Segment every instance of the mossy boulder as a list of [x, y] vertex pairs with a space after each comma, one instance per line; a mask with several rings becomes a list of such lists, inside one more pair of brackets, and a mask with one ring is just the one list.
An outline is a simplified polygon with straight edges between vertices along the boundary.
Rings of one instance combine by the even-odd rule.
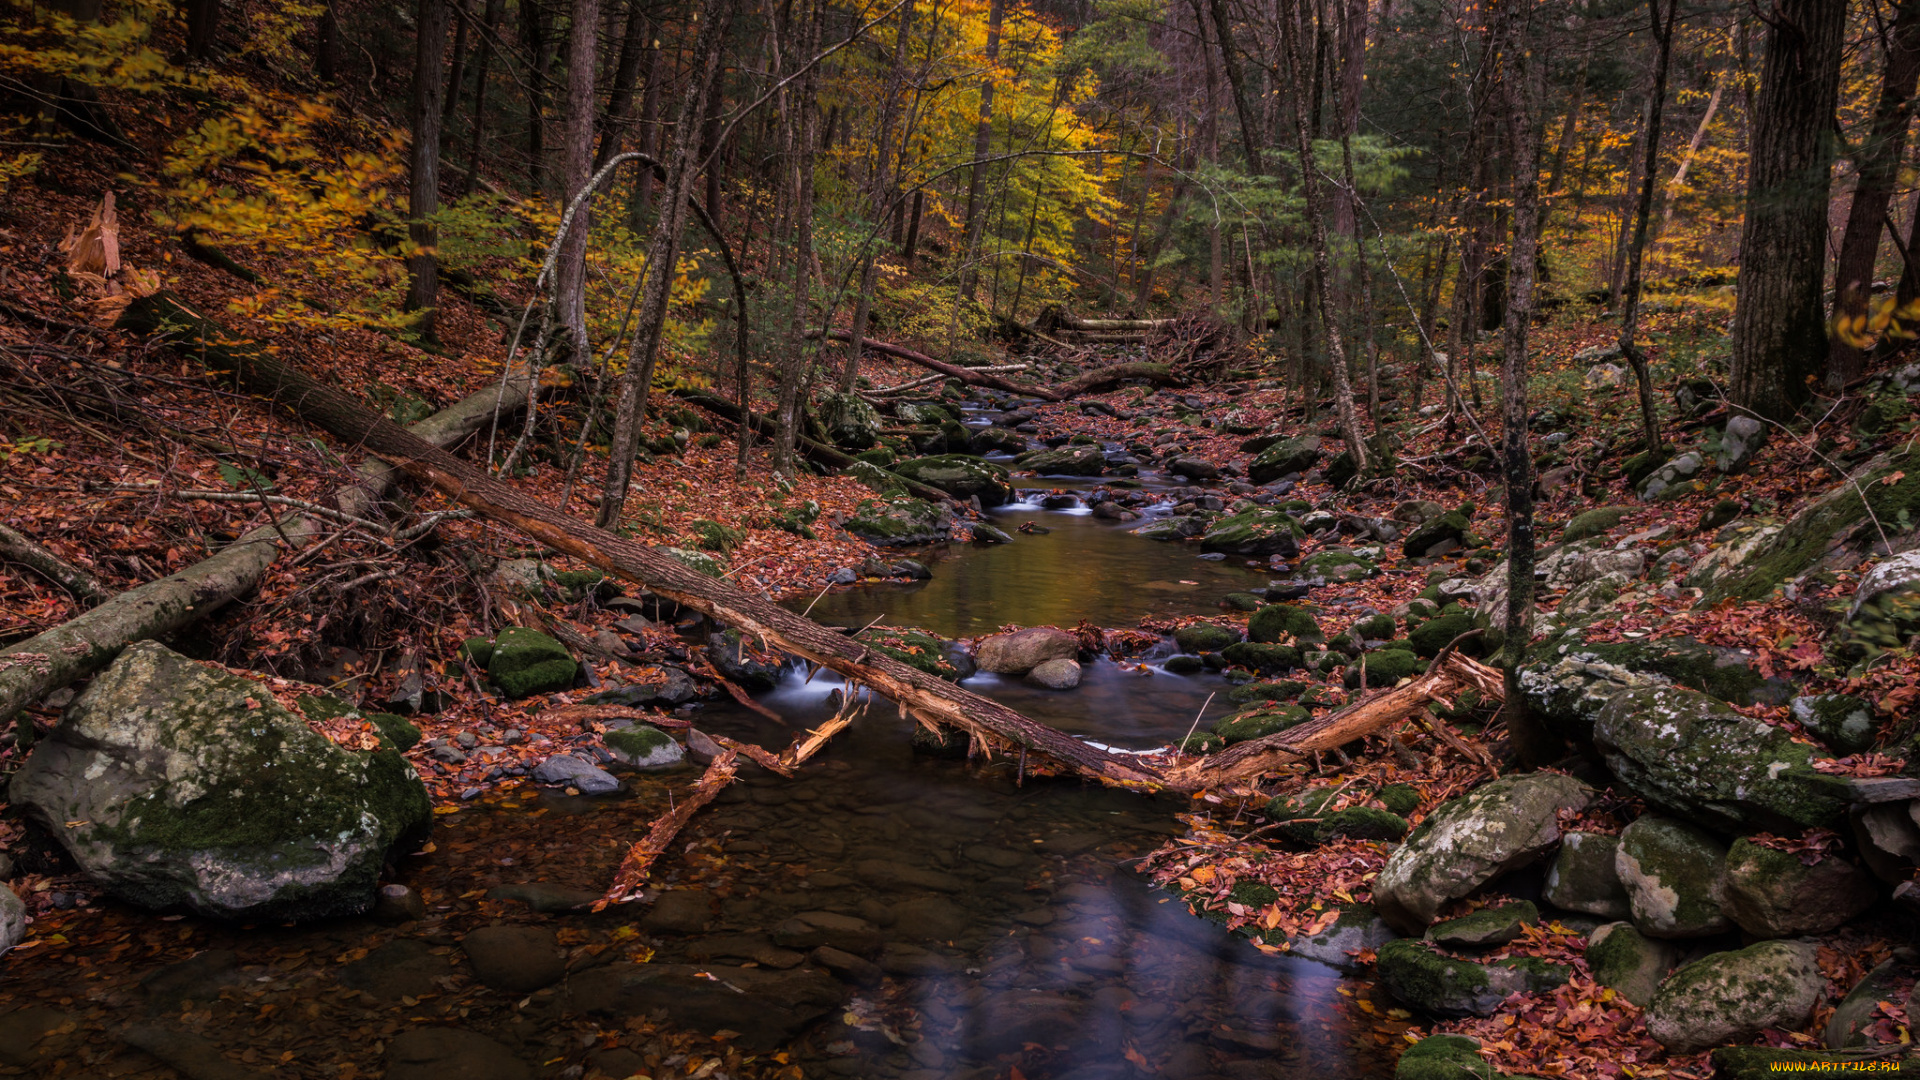
[[1490, 1016], [1509, 995], [1527, 990], [1528, 975], [1512, 968], [1482, 964], [1444, 956], [1425, 943], [1407, 939], [1398, 939], [1379, 946], [1376, 953], [1376, 976], [1383, 987], [1398, 1000], [1438, 1017]]
[[1252, 483], [1264, 485], [1290, 475], [1303, 474], [1318, 464], [1324, 455], [1318, 436], [1304, 436], [1299, 438], [1283, 439], [1265, 446], [1248, 465], [1248, 477]]
[[1361, 970], [1364, 966], [1355, 954], [1364, 950], [1375, 949], [1398, 936], [1378, 916], [1370, 904], [1358, 903], [1343, 907], [1334, 923], [1315, 934], [1290, 939], [1288, 952], [1292, 955], [1319, 962], [1349, 973]]
[[883, 654], [926, 673], [956, 682], [973, 673], [971, 663], [964, 667], [953, 662], [960, 653], [956, 644], [916, 628], [872, 627], [857, 634], [857, 639], [873, 651]]
[[1613, 989], [1635, 1005], [1644, 1006], [1653, 996], [1676, 962], [1678, 953], [1675, 947], [1666, 941], [1645, 936], [1629, 922], [1620, 921], [1600, 926], [1589, 934], [1585, 951], [1585, 958], [1596, 982]]
[[832, 442], [843, 450], [864, 451], [874, 446], [878, 440], [881, 426], [880, 418], [874, 407], [858, 394], [830, 392], [821, 400], [816, 414]]
[[1250, 641], [1260, 643], [1281, 643], [1308, 644], [1324, 642], [1325, 636], [1312, 612], [1301, 606], [1288, 604], [1272, 604], [1257, 610], [1249, 619], [1248, 636]]
[[1303, 657], [1300, 649], [1294, 646], [1251, 642], [1242, 642], [1225, 648], [1220, 654], [1229, 664], [1246, 669], [1260, 675], [1268, 675], [1295, 670], [1301, 667]]
[[1299, 553], [1298, 542], [1303, 536], [1300, 526], [1290, 514], [1276, 509], [1255, 507], [1236, 514], [1216, 519], [1202, 536], [1202, 551], [1256, 559], [1277, 556], [1290, 559]]
[[1384, 786], [1375, 795], [1375, 799], [1381, 803], [1388, 811], [1404, 818], [1416, 812], [1423, 801], [1419, 791], [1410, 784], [1398, 783]]
[[1366, 687], [1391, 687], [1423, 670], [1426, 663], [1411, 651], [1394, 648], [1382, 648], [1368, 652], [1360, 659], [1348, 664], [1346, 668], [1345, 683], [1350, 688], [1359, 688], [1364, 670]]
[[1644, 1009], [1648, 1033], [1672, 1053], [1690, 1053], [1754, 1037], [1767, 1027], [1794, 1029], [1804, 1024], [1827, 985], [1817, 963], [1816, 946], [1809, 942], [1767, 941], [1736, 951], [1717, 953], [1683, 967], [1665, 980]]
[[[1769, 596], [1777, 586], [1814, 568], [1839, 544], [1842, 550], [1860, 546], [1879, 535], [1868, 520], [1867, 508], [1881, 523], [1899, 521], [1904, 511], [1908, 520], [1920, 520], [1920, 449], [1879, 455], [1799, 511], [1784, 526], [1754, 542], [1753, 549], [1737, 565], [1710, 581], [1698, 606], [1708, 608], [1728, 598], [1754, 600]], [[1840, 558], [1852, 557], [1840, 549]]]
[[508, 627], [496, 635], [487, 668], [489, 678], [507, 697], [516, 699], [565, 689], [571, 686], [580, 668], [562, 643], [548, 635], [525, 627]]
[[1286, 578], [1289, 584], [1313, 587], [1366, 580], [1378, 575], [1381, 571], [1374, 561], [1349, 551], [1337, 550], [1326, 550], [1307, 557], [1300, 562]]
[[1387, 861], [1373, 884], [1374, 902], [1387, 922], [1406, 932], [1419, 932], [1434, 921], [1443, 904], [1467, 895], [1499, 875], [1537, 861], [1560, 840], [1560, 812], [1584, 810], [1594, 793], [1574, 778], [1550, 773], [1535, 773], [1494, 780], [1433, 810]]
[[1719, 904], [1719, 881], [1726, 861], [1727, 849], [1709, 833], [1681, 821], [1650, 815], [1632, 821], [1621, 834], [1615, 856], [1616, 872], [1628, 895], [1631, 918], [1636, 928], [1647, 936], [1670, 939], [1709, 936], [1729, 929], [1732, 925]]
[[1310, 719], [1310, 712], [1298, 706], [1288, 705], [1284, 706], [1258, 705], [1241, 711], [1214, 723], [1210, 730], [1228, 744], [1246, 741], [1286, 730]]
[[1539, 921], [1539, 911], [1533, 903], [1524, 900], [1488, 907], [1460, 917], [1439, 922], [1430, 927], [1425, 935], [1427, 940], [1449, 948], [1497, 946], [1513, 941], [1521, 935], [1523, 928]]
[[1248, 592], [1232, 592], [1222, 598], [1221, 605], [1232, 610], [1247, 612], [1255, 611], [1266, 602], [1262, 597]]
[[1533, 648], [1520, 672], [1520, 683], [1528, 701], [1542, 721], [1565, 738], [1582, 743], [1590, 740], [1593, 719], [1607, 700], [1620, 691], [1668, 682], [1700, 691], [1737, 706], [1784, 704], [1793, 694], [1792, 684], [1783, 678], [1761, 673], [1751, 655], [1730, 647], [1707, 644], [1686, 636], [1594, 644], [1584, 641], [1578, 628]]
[[374, 726], [382, 748], [405, 752], [418, 743], [422, 736], [420, 729], [404, 717], [390, 712], [364, 711], [330, 695], [303, 695], [297, 702], [300, 711], [310, 720], [317, 721], [342, 717], [362, 719]]
[[959, 420], [958, 415], [944, 405], [937, 402], [921, 400], [900, 402], [894, 406], [895, 416], [906, 425], [918, 427], [937, 427], [946, 422]]
[[1327, 815], [1313, 831], [1313, 842], [1324, 843], [1341, 839], [1382, 841], [1387, 842], [1400, 840], [1412, 827], [1403, 817], [1385, 810], [1364, 806], [1355, 806]]
[[[1427, 658], [1435, 657], [1459, 636], [1474, 630], [1475, 620], [1472, 614], [1463, 612], [1440, 615], [1424, 621], [1408, 635], [1408, 641], [1417, 655]], [[1476, 656], [1481, 654], [1483, 638], [1475, 637], [1461, 643], [1458, 650], [1462, 653]]]
[[1797, 697], [1791, 701], [1791, 714], [1807, 731], [1841, 756], [1863, 753], [1874, 747], [1877, 733], [1872, 704], [1864, 698], [1842, 694], [1822, 694]]
[[1542, 897], [1545, 901], [1557, 908], [1610, 919], [1625, 919], [1631, 912], [1630, 899], [1615, 864], [1620, 838], [1608, 834], [1572, 831], [1563, 837], [1560, 849], [1550, 867]]
[[1856, 655], [1870, 657], [1907, 646], [1920, 632], [1920, 551], [1910, 551], [1882, 561], [1861, 579], [1843, 625], [1844, 639], [1849, 651]]
[[1349, 632], [1351, 636], [1363, 642], [1373, 640], [1384, 641], [1393, 639], [1397, 629], [1395, 621], [1391, 614], [1377, 613], [1357, 620], [1350, 628]]
[[1593, 741], [1616, 776], [1636, 795], [1680, 818], [1731, 833], [1757, 830], [1790, 831], [1836, 824], [1844, 814], [1844, 803], [1816, 789], [1812, 746], [1794, 742], [1786, 731], [1736, 713], [1730, 706], [1705, 694], [1678, 686], [1652, 686], [1618, 693], [1596, 714]]
[[1105, 450], [1097, 444], [1070, 444], [1056, 448], [1030, 451], [1015, 458], [1013, 463], [1017, 468], [1040, 475], [1054, 475], [1096, 477], [1102, 475], [1106, 467]]
[[1275, 682], [1250, 682], [1234, 688], [1228, 694], [1228, 700], [1242, 704], [1257, 702], [1282, 702], [1295, 700], [1308, 685], [1296, 679]]
[[693, 570], [707, 576], [717, 578], [723, 577], [727, 570], [725, 562], [709, 552], [673, 547], [663, 547], [662, 551]]
[[153, 910], [183, 907], [211, 917], [289, 921], [358, 913], [371, 907], [383, 865], [397, 851], [423, 840], [432, 822], [428, 795], [411, 766], [395, 750], [353, 751], [334, 745], [285, 708], [260, 684], [187, 659], [152, 641], [133, 644], [78, 697], [12, 780], [9, 799], [49, 829], [85, 873], [119, 898]]
[[1403, 542], [1403, 553], [1410, 557], [1424, 556], [1431, 550], [1448, 542], [1463, 547], [1471, 527], [1468, 516], [1456, 509], [1424, 523], [1411, 532]]
[[925, 500], [903, 496], [864, 500], [856, 506], [854, 516], [843, 524], [846, 531], [877, 546], [909, 546], [930, 544], [948, 539], [954, 519], [950, 511]]
[[1729, 847], [1718, 889], [1720, 904], [1726, 915], [1744, 931], [1757, 938], [1778, 938], [1827, 933], [1842, 927], [1872, 906], [1878, 897], [1878, 886], [1867, 874], [1839, 855], [1830, 853], [1809, 866], [1796, 855], [1758, 844], [1742, 836]]
[[1427, 1036], [1406, 1049], [1401, 1055], [1394, 1074], [1394, 1080], [1500, 1080], [1505, 1075], [1479, 1054], [1479, 1041], [1466, 1036], [1442, 1034]]
[[991, 426], [973, 431], [969, 445], [972, 454], [984, 456], [990, 454], [1017, 455], [1027, 450], [1028, 442], [1025, 436], [1002, 427]]
[[476, 636], [464, 640], [456, 654], [480, 670], [484, 670], [491, 658], [493, 650], [493, 643], [491, 638]]
[[1561, 542], [1575, 541], [1602, 535], [1612, 530], [1632, 511], [1630, 507], [1614, 506], [1589, 510], [1575, 516], [1564, 529], [1561, 536]]
[[[843, 474], [861, 484], [878, 495], [889, 498], [904, 496], [908, 491], [902, 479], [890, 471], [890, 465], [881, 465], [863, 456], [844, 468]], [[889, 451], [886, 456], [891, 460], [893, 456]], [[876, 450], [868, 454], [877, 454]]]
[[1218, 652], [1240, 641], [1241, 635], [1236, 631], [1211, 623], [1202, 622], [1189, 625], [1176, 630], [1173, 636], [1176, 643], [1182, 651], [1190, 653]]
[[1322, 809], [1334, 793], [1334, 788], [1326, 786], [1313, 786], [1288, 794], [1276, 796], [1268, 801], [1263, 811], [1269, 820], [1278, 823], [1292, 822], [1304, 818], [1318, 818]]
[[941, 490], [962, 500], [977, 497], [983, 507], [995, 507], [1006, 503], [1013, 497], [1007, 470], [983, 459], [963, 454], [948, 454], [915, 458], [900, 462], [894, 469], [896, 474]]
[[631, 727], [607, 731], [602, 736], [602, 743], [615, 760], [633, 769], [648, 771], [670, 768], [681, 763], [685, 757], [685, 750], [670, 735], [651, 726], [636, 725]]

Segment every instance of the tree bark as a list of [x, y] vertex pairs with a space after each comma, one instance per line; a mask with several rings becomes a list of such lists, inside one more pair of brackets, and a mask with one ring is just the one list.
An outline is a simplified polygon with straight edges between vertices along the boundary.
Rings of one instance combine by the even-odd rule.
[[1504, 98], [1512, 169], [1510, 279], [1503, 329], [1503, 468], [1507, 504], [1509, 581], [1501, 664], [1505, 685], [1505, 711], [1509, 732], [1524, 767], [1539, 767], [1551, 759], [1550, 736], [1528, 712], [1518, 684], [1518, 668], [1531, 639], [1535, 551], [1527, 385], [1529, 328], [1532, 312], [1538, 242], [1538, 145], [1527, 103], [1538, 98], [1537, 73], [1540, 62], [1532, 50], [1532, 0], [1503, 0], [1498, 18], [1504, 25], [1498, 84]]
[[990, 0], [988, 34], [984, 57], [989, 69], [982, 79], [974, 148], [974, 163], [970, 169], [965, 218], [966, 237], [959, 283], [961, 296], [969, 300], [974, 297], [977, 286], [977, 257], [984, 230], [986, 165], [980, 163], [987, 157], [991, 147], [995, 73], [991, 70], [998, 60], [1006, 0]]
[[676, 121], [674, 148], [667, 163], [664, 198], [648, 249], [644, 280], [626, 369], [623, 375], [610, 448], [610, 459], [598, 520], [602, 528], [617, 522], [624, 506], [665, 320], [688, 198], [697, 168], [693, 150], [710, 85], [717, 71], [731, 11], [729, 0], [703, 0], [700, 22], [688, 84]]
[[1144, 763], [1096, 747], [1027, 718], [1005, 706], [867, 649], [865, 645], [764, 599], [745, 594], [724, 581], [699, 573], [664, 552], [572, 520], [380, 417], [357, 400], [280, 363], [261, 348], [241, 342], [208, 321], [193, 316], [164, 293], [129, 307], [158, 309], [191, 330], [183, 346], [232, 372], [243, 390], [266, 397], [345, 442], [367, 448], [461, 503], [538, 541], [734, 627], [745, 635], [824, 665], [894, 701], [923, 725], [955, 727], [987, 742], [1039, 752], [1086, 776], [1116, 783], [1159, 787], [1159, 774]]
[[[568, 122], [563, 159], [562, 189], [568, 206], [577, 197], [591, 176], [597, 102], [595, 88], [600, 0], [571, 0], [568, 42]], [[585, 258], [591, 226], [590, 205], [581, 207], [580, 216], [564, 239], [556, 267], [554, 305], [573, 362], [585, 362], [591, 354], [587, 338], [585, 298], [586, 273]]]
[[1634, 371], [1638, 392], [1646, 452], [1655, 454], [1661, 446], [1648, 359], [1636, 340], [1644, 255], [1647, 244], [1653, 202], [1657, 181], [1660, 137], [1674, 25], [1679, 0], [1668, 0], [1664, 25], [1658, 0], [1648, 0], [1650, 26], [1655, 42], [1655, 56], [1641, 141], [1643, 154], [1639, 170], [1640, 181], [1631, 216], [1631, 236], [1626, 251], [1622, 322], [1618, 345]]
[[494, 39], [498, 34], [504, 11], [504, 0], [487, 0], [484, 19], [484, 32], [479, 46], [480, 54], [477, 62], [473, 117], [470, 129], [468, 153], [469, 164], [462, 186], [462, 196], [471, 194], [477, 183], [479, 175], [480, 149], [486, 116], [486, 103], [489, 69], [494, 49]]
[[654, 52], [648, 39], [651, 25], [639, 0], [630, 0], [620, 51], [609, 96], [605, 120], [593, 166], [596, 171], [618, 152], [632, 122], [635, 91], [643, 79], [651, 83]]
[[1313, 288], [1321, 322], [1325, 332], [1340, 428], [1357, 475], [1366, 475], [1371, 469], [1370, 455], [1353, 406], [1348, 360], [1329, 287], [1332, 276], [1325, 212], [1309, 119], [1305, 109], [1306, 89], [1297, 75], [1301, 69], [1301, 54], [1296, 22], [1290, 13], [1281, 14], [1282, 34], [1288, 65], [1295, 74], [1293, 81], [1296, 146], [1301, 165], [1301, 192], [1311, 240], [1315, 281]]
[[1871, 336], [1868, 329], [1870, 295], [1881, 237], [1889, 205], [1897, 187], [1916, 81], [1920, 76], [1920, 0], [1902, 0], [1890, 31], [1881, 85], [1871, 128], [1857, 158], [1857, 179], [1850, 211], [1836, 261], [1834, 327], [1828, 357], [1826, 384], [1829, 390], [1839, 391], [1860, 375]]
[[1809, 380], [1820, 376], [1826, 351], [1822, 301], [1827, 224], [1831, 128], [1836, 108], [1847, 5], [1831, 0], [1779, 0], [1772, 6], [1760, 91], [1753, 105], [1747, 206], [1743, 224], [1732, 339], [1731, 397], [1734, 404], [1768, 419], [1787, 419], [1809, 395]]
[[219, 11], [219, 0], [187, 0], [187, 21], [186, 52], [189, 57], [198, 60], [204, 60], [210, 55], [217, 36]]
[[412, 249], [407, 258], [410, 280], [405, 308], [419, 313], [417, 328], [425, 340], [435, 340], [434, 325], [438, 290], [435, 228], [429, 220], [438, 210], [440, 146], [443, 99], [443, 63], [448, 25], [448, 0], [418, 0], [417, 12], [416, 62], [413, 86], [413, 125], [410, 174], [409, 239]]
[[[1265, 175], [1261, 154], [1263, 142], [1263, 126], [1251, 103], [1246, 77], [1235, 43], [1227, 0], [1209, 0], [1210, 11], [1221, 54], [1223, 68], [1233, 97], [1236, 116], [1240, 125], [1244, 150], [1250, 175], [1257, 177]], [[1297, 62], [1298, 47], [1296, 43], [1293, 62]], [[1294, 71], [1296, 86], [1299, 81], [1297, 67]], [[1283, 14], [1282, 21], [1287, 21], [1292, 16]]]

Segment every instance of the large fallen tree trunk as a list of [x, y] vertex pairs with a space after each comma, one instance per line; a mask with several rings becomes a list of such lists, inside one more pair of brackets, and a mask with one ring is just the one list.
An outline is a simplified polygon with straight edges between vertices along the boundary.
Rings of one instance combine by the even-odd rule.
[[1435, 659], [1428, 671], [1391, 690], [1358, 701], [1332, 713], [1268, 736], [1235, 744], [1219, 752], [1169, 768], [1166, 778], [1170, 787], [1191, 790], [1250, 780], [1262, 774], [1338, 747], [1402, 721], [1413, 719], [1431, 702], [1448, 700], [1469, 687], [1480, 692], [1484, 699], [1497, 702], [1504, 699], [1504, 679], [1500, 671], [1448, 649]]
[[[838, 471], [852, 466], [857, 459], [832, 446], [798, 433], [795, 442], [808, 459]], [[736, 424], [740, 422], [741, 410], [737, 404], [709, 392], [691, 388], [681, 388], [671, 391], [674, 395]], [[949, 493], [889, 471], [912, 495], [935, 502], [958, 501]], [[753, 430], [770, 438], [777, 433], [777, 424], [773, 419], [754, 412], [750, 417]]]
[[[320, 536], [328, 524], [305, 514], [291, 514], [249, 532], [210, 557], [169, 576], [123, 592], [72, 620], [0, 652], [0, 723], [55, 690], [102, 670], [130, 643], [169, 634], [203, 618], [259, 585], [283, 545], [298, 548]], [[413, 425], [414, 437], [431, 446], [452, 446], [473, 435], [498, 415], [515, 412], [525, 405], [535, 386], [524, 370]], [[358, 467], [356, 481], [335, 494], [340, 509], [354, 518], [369, 518], [401, 472], [374, 457]], [[129, 306], [120, 325], [146, 333], [186, 309], [175, 300], [156, 297]], [[218, 367], [221, 345], [209, 343], [205, 356]], [[20, 729], [23, 744], [32, 742], [31, 728], [23, 722]]]
[[[991, 374], [938, 360], [912, 349], [864, 337], [862, 348], [911, 362], [968, 384], [1057, 402], [1136, 379], [1163, 385], [1186, 385], [1167, 364], [1148, 362], [1128, 362], [1094, 370], [1051, 387], [1017, 382]], [[831, 330], [827, 336], [834, 340], [847, 341], [850, 336], [846, 330]], [[816, 329], [805, 332], [807, 337], [820, 337], [820, 332]]]
[[863, 644], [779, 606], [696, 571], [666, 553], [577, 521], [501, 482], [375, 414], [361, 402], [281, 363], [259, 346], [239, 340], [165, 293], [137, 301], [128, 309], [134, 319], [171, 327], [177, 346], [204, 357], [210, 368], [231, 372], [238, 383], [348, 443], [362, 446], [463, 504], [546, 545], [734, 627], [742, 633], [825, 666], [891, 700], [922, 724], [957, 727], [989, 744], [1010, 744], [1036, 751], [1085, 775], [1116, 783], [1158, 787], [1160, 776], [1143, 762], [1097, 748], [960, 687], [872, 651]]
[[1123, 332], [1140, 333], [1159, 330], [1172, 326], [1178, 320], [1170, 319], [1085, 319], [1062, 315], [1058, 325], [1066, 329], [1083, 332]]

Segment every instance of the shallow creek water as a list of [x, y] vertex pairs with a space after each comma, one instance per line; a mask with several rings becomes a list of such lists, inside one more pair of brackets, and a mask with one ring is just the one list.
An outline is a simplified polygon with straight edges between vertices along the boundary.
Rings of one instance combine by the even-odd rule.
[[[629, 778], [628, 792], [598, 800], [524, 788], [481, 798], [439, 819], [432, 852], [406, 859], [403, 878], [429, 901], [429, 918], [393, 927], [362, 918], [300, 927], [246, 927], [141, 913], [107, 902], [63, 927], [70, 941], [3, 962], [0, 999], [55, 1011], [72, 1029], [44, 1042], [34, 1076], [167, 1076], [166, 1067], [122, 1041], [129, 1024], [195, 1032], [255, 1075], [289, 1077], [725, 1076], [710, 1042], [668, 1044], [644, 1018], [591, 1010], [610, 973], [645, 965], [753, 993], [707, 1008], [688, 997], [666, 1008], [741, 1032], [736, 1049], [783, 1055], [806, 1076], [1108, 1080], [1126, 1077], [1332, 1078], [1388, 1075], [1390, 1032], [1348, 1004], [1367, 990], [1310, 961], [1264, 955], [1135, 877], [1129, 862], [1181, 832], [1185, 799], [1152, 798], [1061, 780], [1018, 776], [1016, 763], [940, 760], [912, 752], [908, 725], [888, 702], [878, 702], [794, 781], [752, 769], [688, 827], [654, 874], [663, 899], [603, 912], [542, 915], [484, 894], [492, 886], [534, 881], [598, 891], [628, 845], [696, 775], [692, 768]], [[1222, 593], [1264, 582], [1243, 567], [1204, 561], [1078, 511], [1016, 504], [994, 514], [1006, 529], [1030, 519], [1053, 530], [998, 547], [935, 552], [931, 582], [844, 591], [820, 599], [812, 615], [829, 623], [915, 625], [953, 637], [985, 633], [1005, 623], [1131, 626], [1143, 616], [1208, 612]], [[1155, 746], [1185, 734], [1222, 680], [1131, 671], [1101, 660], [1075, 691], [1055, 692], [984, 674], [966, 685], [1071, 732], [1121, 749]], [[566, 980], [529, 994], [482, 986], [459, 944], [464, 934], [497, 921], [553, 928], [569, 954]], [[827, 715], [837, 678], [797, 672], [764, 700], [793, 725], [786, 729], [729, 703], [692, 713], [700, 727], [777, 748]], [[386, 1047], [398, 1033], [425, 1025], [463, 1028], [495, 1039], [530, 1071], [496, 1073], [480, 1056], [395, 1072]], [[860, 954], [871, 963], [796, 983], [820, 943]], [[845, 984], [846, 999], [803, 1025], [792, 1023], [789, 999]], [[0, 1017], [0, 1056], [18, 1041]]]

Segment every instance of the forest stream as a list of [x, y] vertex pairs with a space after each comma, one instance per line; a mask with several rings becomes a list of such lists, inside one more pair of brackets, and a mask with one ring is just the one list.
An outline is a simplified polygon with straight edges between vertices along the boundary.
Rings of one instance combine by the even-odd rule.
[[[185, 916], [156, 917], [106, 900], [100, 947], [67, 949], [58, 963], [16, 967], [8, 991], [76, 1020], [80, 1037], [140, 1023], [181, 1024], [291, 1075], [343, 1077], [379, 1073], [380, 1039], [424, 1019], [452, 1018], [511, 1046], [543, 1075], [646, 1074], [649, 1058], [583, 1019], [613, 962], [639, 960], [730, 986], [729, 968], [769, 976], [731, 999], [672, 1002], [666, 1017], [739, 1033], [735, 1051], [783, 1054], [808, 1076], [1106, 1078], [1144, 1075], [1300, 1078], [1390, 1075], [1387, 1038], [1347, 1003], [1372, 991], [1313, 961], [1263, 953], [1130, 872], [1131, 861], [1183, 832], [1185, 801], [1024, 775], [1018, 760], [953, 760], [916, 751], [909, 722], [879, 700], [819, 759], [790, 781], [751, 767], [687, 828], [656, 875], [652, 904], [532, 916], [571, 949], [568, 978], [519, 999], [476, 985], [459, 937], [495, 917], [527, 925], [528, 909], [503, 894], [549, 906], [598, 891], [626, 849], [695, 769], [633, 775], [621, 795], [571, 797], [529, 786], [483, 796], [439, 818], [430, 852], [406, 859], [402, 880], [428, 898], [428, 917], [396, 927], [361, 918], [272, 931]], [[812, 615], [830, 625], [916, 625], [943, 636], [979, 635], [1006, 623], [1115, 626], [1209, 611], [1223, 593], [1266, 583], [1251, 570], [1143, 539], [1060, 498], [1074, 481], [1050, 478], [1053, 509], [1034, 491], [988, 514], [1001, 528], [1038, 527], [1015, 544], [934, 549], [932, 580], [844, 589], [817, 599]], [[1219, 674], [1173, 675], [1157, 666], [1171, 643], [1135, 662], [1095, 661], [1076, 690], [1060, 693], [982, 672], [965, 684], [1061, 730], [1123, 750], [1162, 746], [1231, 711]], [[691, 711], [701, 729], [774, 748], [833, 714], [840, 678], [800, 666], [762, 699], [790, 728], [727, 702]], [[146, 1057], [97, 1038], [57, 1075], [139, 1075]], [[823, 976], [799, 977], [808, 949], [827, 946], [852, 997], [822, 1011]], [[493, 1076], [479, 1055], [436, 1059], [435, 1073], [466, 1059], [472, 1076]], [[48, 1025], [56, 1015], [32, 1010], [6, 1018], [16, 1025]], [[667, 1058], [670, 1075], [705, 1075], [693, 1063]], [[495, 964], [552, 962], [507, 951]]]

